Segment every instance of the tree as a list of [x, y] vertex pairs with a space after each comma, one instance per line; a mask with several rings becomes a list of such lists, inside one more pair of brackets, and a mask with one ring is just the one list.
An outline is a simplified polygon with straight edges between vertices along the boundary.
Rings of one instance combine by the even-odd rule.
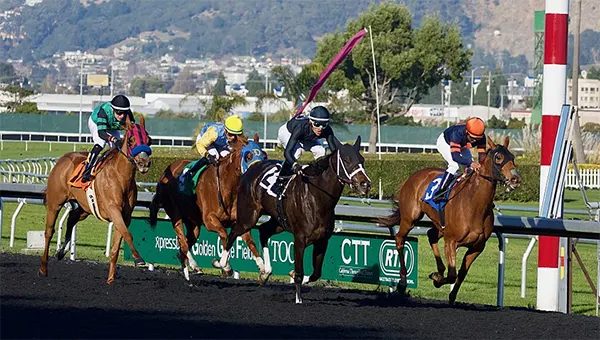
[[401, 115], [405, 114], [415, 102], [428, 93], [430, 88], [437, 85], [443, 80], [461, 80], [463, 73], [468, 69], [470, 52], [464, 48], [459, 28], [455, 25], [442, 23], [437, 17], [423, 17], [420, 29], [413, 29], [411, 15], [408, 9], [402, 5], [384, 3], [377, 6], [371, 6], [356, 19], [348, 24], [346, 31], [325, 36], [318, 44], [316, 61], [325, 64], [329, 62], [351, 36], [361, 29], [371, 26], [378, 78], [374, 78], [371, 50], [369, 42], [363, 42], [357, 45], [349, 56], [332, 75], [328, 83], [334, 89], [348, 89], [352, 97], [363, 103], [371, 125], [371, 132], [369, 140], [369, 151], [374, 153], [377, 133], [375, 82], [378, 84], [380, 109], [385, 112], [393, 102], [401, 103]]
[[167, 93], [167, 84], [159, 79], [158, 77], [149, 77], [147, 78], [135, 78], [133, 79], [129, 89], [129, 95], [134, 96], [139, 96], [144, 97], [146, 93]]
[[186, 66], [183, 70], [180, 71], [178, 76], [170, 92], [177, 94], [183, 94], [196, 92], [196, 85], [194, 80], [194, 76], [191, 68]]
[[[295, 74], [291, 68], [287, 66], [276, 66], [271, 69], [271, 74], [281, 82], [285, 86], [284, 95], [285, 97], [293, 102], [293, 109], [297, 108], [301, 103], [300, 102], [304, 96], [307, 96], [311, 88], [315, 84], [324, 68], [322, 63], [314, 62], [305, 66], [300, 73]], [[327, 88], [322, 88], [315, 100], [326, 100], [327, 96]]]
[[227, 117], [229, 112], [235, 107], [241, 105], [247, 104], [247, 100], [243, 97], [238, 95], [228, 96], [222, 96], [214, 95], [211, 101], [204, 106], [210, 107], [206, 110], [205, 117], [206, 119], [214, 121], [223, 121]]
[[0, 62], [0, 84], [4, 83], [5, 84], [13, 84], [18, 78], [14, 69], [13, 65], [8, 63], [2, 62]]
[[263, 77], [260, 76], [257, 71], [253, 69], [248, 75], [246, 82], [246, 88], [248, 91], [248, 96], [252, 96], [252, 97], [256, 96], [259, 92], [264, 92], [265, 85]]
[[216, 84], [215, 85], [213, 91], [214, 96], [222, 96], [226, 95], [226, 81], [223, 72], [219, 72], [219, 73]]
[[587, 79], [595, 79], [600, 80], [600, 68], [593, 67], [591, 68], [590, 68], [587, 75]]
[[488, 120], [487, 125], [487, 127], [491, 129], [506, 129], [507, 127], [507, 123], [503, 120], [499, 119], [494, 115]]
[[7, 86], [2, 90], [10, 96], [10, 99], [0, 104], [7, 109], [8, 112], [14, 112], [25, 103], [25, 98], [33, 94], [33, 91], [24, 88], [19, 86]]

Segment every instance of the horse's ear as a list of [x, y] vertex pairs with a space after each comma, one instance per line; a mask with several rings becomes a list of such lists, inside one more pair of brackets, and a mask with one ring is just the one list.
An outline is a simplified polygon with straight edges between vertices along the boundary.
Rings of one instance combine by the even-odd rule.
[[504, 145], [502, 145], [506, 148], [508, 148], [509, 144], [509, 138], [507, 135], [504, 140]]
[[145, 119], [143, 115], [140, 115], [139, 118], [139, 124], [145, 131]]
[[487, 141], [487, 145], [489, 149], [493, 149], [497, 146], [496, 145], [488, 135], [486, 139]]
[[358, 135], [356, 140], [353, 146], [354, 146], [354, 148], [358, 151], [360, 151], [361, 141], [361, 137], [362, 136]]
[[259, 141], [259, 136], [256, 132], [253, 137], [253, 139], [257, 144]]

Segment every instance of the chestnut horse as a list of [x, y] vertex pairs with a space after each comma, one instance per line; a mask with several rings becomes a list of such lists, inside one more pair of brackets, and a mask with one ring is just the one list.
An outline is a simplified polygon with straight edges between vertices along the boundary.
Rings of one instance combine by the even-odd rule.
[[237, 205], [237, 219], [229, 235], [226, 249], [221, 256], [221, 266], [229, 266], [229, 252], [236, 238], [248, 232], [255, 226], [262, 213], [271, 216], [270, 220], [259, 226], [260, 237], [265, 263], [265, 271], [260, 273], [259, 282], [264, 284], [271, 273], [268, 241], [271, 236], [283, 230], [291, 232], [294, 236], [294, 279], [296, 287], [296, 303], [302, 303], [301, 288], [304, 277], [303, 259], [306, 246], [313, 245], [313, 265], [314, 271], [307, 282], [317, 281], [321, 276], [323, 262], [329, 239], [333, 235], [335, 219], [335, 209], [345, 185], [349, 184], [358, 194], [367, 195], [372, 185], [364, 169], [364, 159], [360, 153], [360, 135], [354, 145], [337, 144], [337, 151], [319, 159], [306, 168], [303, 176], [293, 176], [284, 193], [281, 209], [278, 208], [278, 198], [269, 193], [270, 189], [266, 189], [260, 185], [261, 181], [268, 176], [278, 162], [262, 162], [248, 170], [243, 176], [238, 193], [238, 200], [245, 203]]
[[[207, 230], [218, 233], [224, 248], [227, 241], [227, 234], [226, 227], [230, 227], [230, 223], [236, 219], [237, 192], [241, 175], [247, 169], [242, 169], [242, 163], [249, 166], [266, 158], [266, 154], [260, 147], [258, 143], [258, 135], [255, 134], [253, 142], [248, 142], [247, 136], [241, 135], [230, 145], [231, 153], [225, 157], [220, 158], [217, 166], [209, 166], [200, 174], [196, 187], [196, 197], [190, 197], [179, 192], [178, 178], [185, 166], [191, 162], [190, 160], [179, 160], [174, 162], [167, 167], [158, 182], [156, 192], [150, 207], [150, 223], [152, 227], [156, 225], [158, 211], [162, 206], [170, 219], [178, 238], [180, 249], [178, 256], [180, 260], [185, 278], [189, 280], [188, 262], [192, 270], [201, 273], [200, 269], [188, 249], [197, 242], [200, 232], [200, 227], [203, 223]], [[246, 233], [242, 237], [253, 254], [260, 271], [264, 269], [263, 261], [250, 234]], [[215, 260], [212, 265], [223, 270], [223, 276], [231, 275], [231, 268], [219, 267], [219, 261]], [[187, 230], [184, 234], [184, 222]]]
[[[150, 139], [145, 130], [144, 118], [140, 117], [139, 125], [126, 122], [126, 132], [121, 150], [113, 147], [102, 156], [101, 164], [96, 165], [96, 175], [93, 181], [102, 185], [94, 185], [96, 196], [96, 213], [102, 219], [113, 223], [115, 230], [110, 257], [110, 263], [107, 284], [113, 284], [115, 277], [116, 265], [122, 238], [126, 241], [130, 248], [136, 265], [146, 265], [134, 245], [132, 235], [128, 228], [137, 197], [137, 189], [135, 179], [136, 168], [142, 173], [148, 172], [151, 162], [149, 158], [151, 151], [149, 147]], [[62, 156], [50, 172], [45, 196], [46, 210], [45, 248], [41, 259], [40, 276], [48, 276], [48, 253], [51, 240], [55, 230], [55, 222], [60, 210], [64, 204], [68, 202], [77, 207], [69, 212], [67, 223], [66, 241], [56, 255], [59, 260], [64, 257], [66, 244], [70, 241], [71, 231], [76, 223], [83, 220], [93, 213], [87, 198], [84, 189], [68, 184], [75, 170], [87, 159], [88, 152], [69, 152]]]
[[[438, 288], [445, 284], [455, 284], [449, 296], [449, 303], [454, 304], [459, 289], [465, 278], [472, 263], [484, 249], [494, 227], [493, 200], [498, 182], [504, 183], [510, 191], [519, 185], [520, 179], [515, 166], [513, 154], [508, 150], [509, 138], [505, 138], [504, 145], [497, 145], [488, 137], [486, 155], [478, 172], [468, 175], [451, 190], [445, 209], [445, 228], [440, 222], [439, 213], [421, 199], [424, 195], [430, 182], [445, 171], [441, 169], [427, 168], [414, 173], [401, 186], [395, 198], [395, 207], [392, 215], [379, 219], [379, 225], [386, 226], [401, 225], [395, 238], [397, 251], [400, 256], [400, 280], [398, 284], [398, 292], [404, 294], [406, 287], [406, 278], [407, 272], [404, 256], [404, 243], [407, 235], [417, 222], [426, 214], [432, 221], [435, 227], [428, 231], [429, 242], [437, 262], [437, 272], [429, 274], [434, 286]], [[468, 248], [457, 276], [456, 267], [456, 249], [461, 246]], [[445, 244], [445, 255], [448, 266], [448, 276], [444, 277], [445, 267], [440, 255], [438, 241], [443, 235]]]

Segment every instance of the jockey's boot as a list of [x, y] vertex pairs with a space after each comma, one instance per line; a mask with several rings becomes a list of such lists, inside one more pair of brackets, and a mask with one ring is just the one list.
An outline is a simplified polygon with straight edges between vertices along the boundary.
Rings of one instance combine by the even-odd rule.
[[89, 181], [93, 171], [94, 167], [95, 167], [99, 157], [99, 154], [103, 148], [99, 145], [95, 144], [88, 157], [82, 177], [82, 182], [87, 182]]
[[443, 177], [439, 188], [435, 194], [434, 193], [433, 201], [437, 203], [438, 203], [444, 200], [445, 194], [450, 184], [454, 179], [456, 177], [455, 175], [448, 172], [445, 172]]
[[208, 158], [204, 157], [195, 162], [194, 164], [184, 175], [184, 182], [191, 182], [193, 178], [197, 171], [198, 171], [203, 167], [208, 165], [209, 163]]
[[281, 196], [283, 193], [284, 188], [288, 179], [288, 178], [285, 177], [280, 175], [277, 178], [272, 190], [278, 197], [282, 197]]

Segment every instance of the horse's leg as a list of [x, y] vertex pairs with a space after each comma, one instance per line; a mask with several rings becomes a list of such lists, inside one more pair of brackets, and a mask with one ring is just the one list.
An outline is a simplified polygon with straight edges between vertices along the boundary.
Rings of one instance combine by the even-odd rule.
[[437, 272], [431, 273], [429, 276], [433, 281], [434, 286], [437, 288], [441, 287], [440, 281], [444, 278], [445, 266], [442, 260], [438, 244], [439, 238], [442, 236], [438, 229], [434, 227], [428, 230], [427, 233], [428, 239], [433, 252], [434, 256], [436, 260], [437, 268]]
[[457, 275], [456, 268], [456, 261], [457, 241], [455, 240], [445, 239], [445, 254], [448, 266], [448, 270], [447, 277], [443, 278], [442, 280], [438, 280], [438, 284], [442, 285], [447, 284], [451, 284], [455, 283]]
[[[112, 247], [110, 253], [109, 271], [108, 275], [107, 284], [110, 284], [114, 283], [115, 277], [116, 267], [117, 261], [122, 239], [119, 229], [115, 229], [113, 236]], [[113, 221], [114, 226], [115, 225]]]
[[271, 217], [268, 221], [262, 224], [258, 227], [263, 254], [264, 260], [264, 271], [260, 273], [259, 277], [258, 282], [261, 285], [265, 284], [268, 280], [272, 272], [272, 268], [270, 259], [269, 240], [272, 236], [278, 232], [279, 225], [275, 218]]
[[67, 226], [65, 234], [65, 240], [62, 244], [59, 250], [57, 251], [56, 256], [58, 260], [62, 260], [66, 253], [66, 248], [67, 244], [71, 241], [72, 235], [72, 231], [77, 222], [84, 220], [90, 214], [86, 212], [79, 206], [77, 208], [70, 211], [67, 221]]
[[471, 265], [479, 255], [484, 250], [485, 246], [485, 241], [481, 241], [469, 247], [463, 259], [462, 264], [457, 276], [455, 284], [449, 296], [449, 303], [454, 304], [459, 289], [466, 276], [469, 269]]
[[296, 304], [302, 304], [301, 290], [301, 286], [303, 281], [304, 276], [303, 259], [305, 250], [305, 246], [304, 241], [298, 238], [299, 237], [294, 237], [294, 257], [295, 261], [294, 265], [295, 271], [294, 276], [294, 280], [296, 288]]
[[242, 238], [252, 253], [255, 261], [260, 273], [262, 273], [265, 271], [265, 267], [264, 262], [258, 251], [254, 240], [250, 232], [248, 232], [244, 234], [243, 233]]
[[308, 282], [315, 282], [321, 277], [322, 273], [322, 269], [324, 258], [327, 249], [329, 238], [325, 237], [313, 243], [313, 274], [309, 278]]
[[[223, 249], [227, 249], [228, 240], [228, 236], [227, 232], [225, 228], [216, 214], [211, 213], [203, 217], [204, 223], [207, 230], [213, 232], [217, 233], [222, 243]], [[228, 261], [221, 262], [214, 259], [211, 264], [216, 268], [221, 269], [222, 273], [222, 277], [228, 277], [233, 275], [233, 271], [230, 266]]]
[[63, 204], [54, 203], [54, 204], [47, 203], [46, 209], [47, 211], [45, 231], [45, 245], [43, 254], [41, 258], [41, 264], [40, 268], [38, 272], [38, 276], [47, 276], [48, 274], [47, 266], [48, 262], [48, 256], [50, 244], [52, 238], [55, 231], [55, 223], [60, 210]]
[[197, 274], [203, 274], [202, 269], [198, 265], [194, 258], [193, 259], [192, 252], [189, 250], [190, 244], [192, 248], [196, 243], [199, 237], [200, 231], [200, 226], [190, 221], [190, 223], [187, 227], [187, 240], [188, 248], [187, 257], [188, 263], [192, 270]]
[[185, 278], [188, 282], [190, 280], [189, 271], [187, 267], [187, 255], [189, 251], [188, 246], [187, 240], [183, 230], [184, 225], [183, 220], [178, 216], [177, 219], [173, 219], [173, 227], [177, 237], [180, 247], [179, 252], [177, 256], [180, 261], [182, 270]]
[[116, 268], [116, 264], [118, 257], [121, 239], [125, 239], [132, 253], [134, 260], [134, 264], [137, 266], [142, 266], [146, 264], [135, 247], [133, 241], [133, 237], [127, 226], [131, 219], [131, 215], [127, 216], [125, 220], [120, 209], [114, 208], [109, 210], [110, 221], [112, 221], [116, 231], [118, 232], [113, 239], [113, 247], [110, 256], [111, 257], [109, 269], [109, 275], [107, 281], [108, 285], [114, 283], [114, 276]]
[[407, 270], [405, 262], [404, 253], [404, 247], [405, 239], [408, 234], [414, 227], [412, 219], [408, 219], [402, 218], [400, 222], [400, 227], [398, 232], [395, 237], [396, 244], [396, 248], [398, 252], [400, 263], [400, 279], [397, 285], [398, 293], [404, 295], [406, 291], [407, 287]]
[[227, 242], [220, 259], [220, 267], [225, 268], [230, 267], [229, 260], [229, 253], [237, 237], [242, 235], [252, 229], [256, 224], [260, 216], [260, 208], [256, 206], [256, 202], [245, 202], [242, 210], [238, 204], [238, 212], [237, 219], [232, 226], [229, 234], [227, 237]]

